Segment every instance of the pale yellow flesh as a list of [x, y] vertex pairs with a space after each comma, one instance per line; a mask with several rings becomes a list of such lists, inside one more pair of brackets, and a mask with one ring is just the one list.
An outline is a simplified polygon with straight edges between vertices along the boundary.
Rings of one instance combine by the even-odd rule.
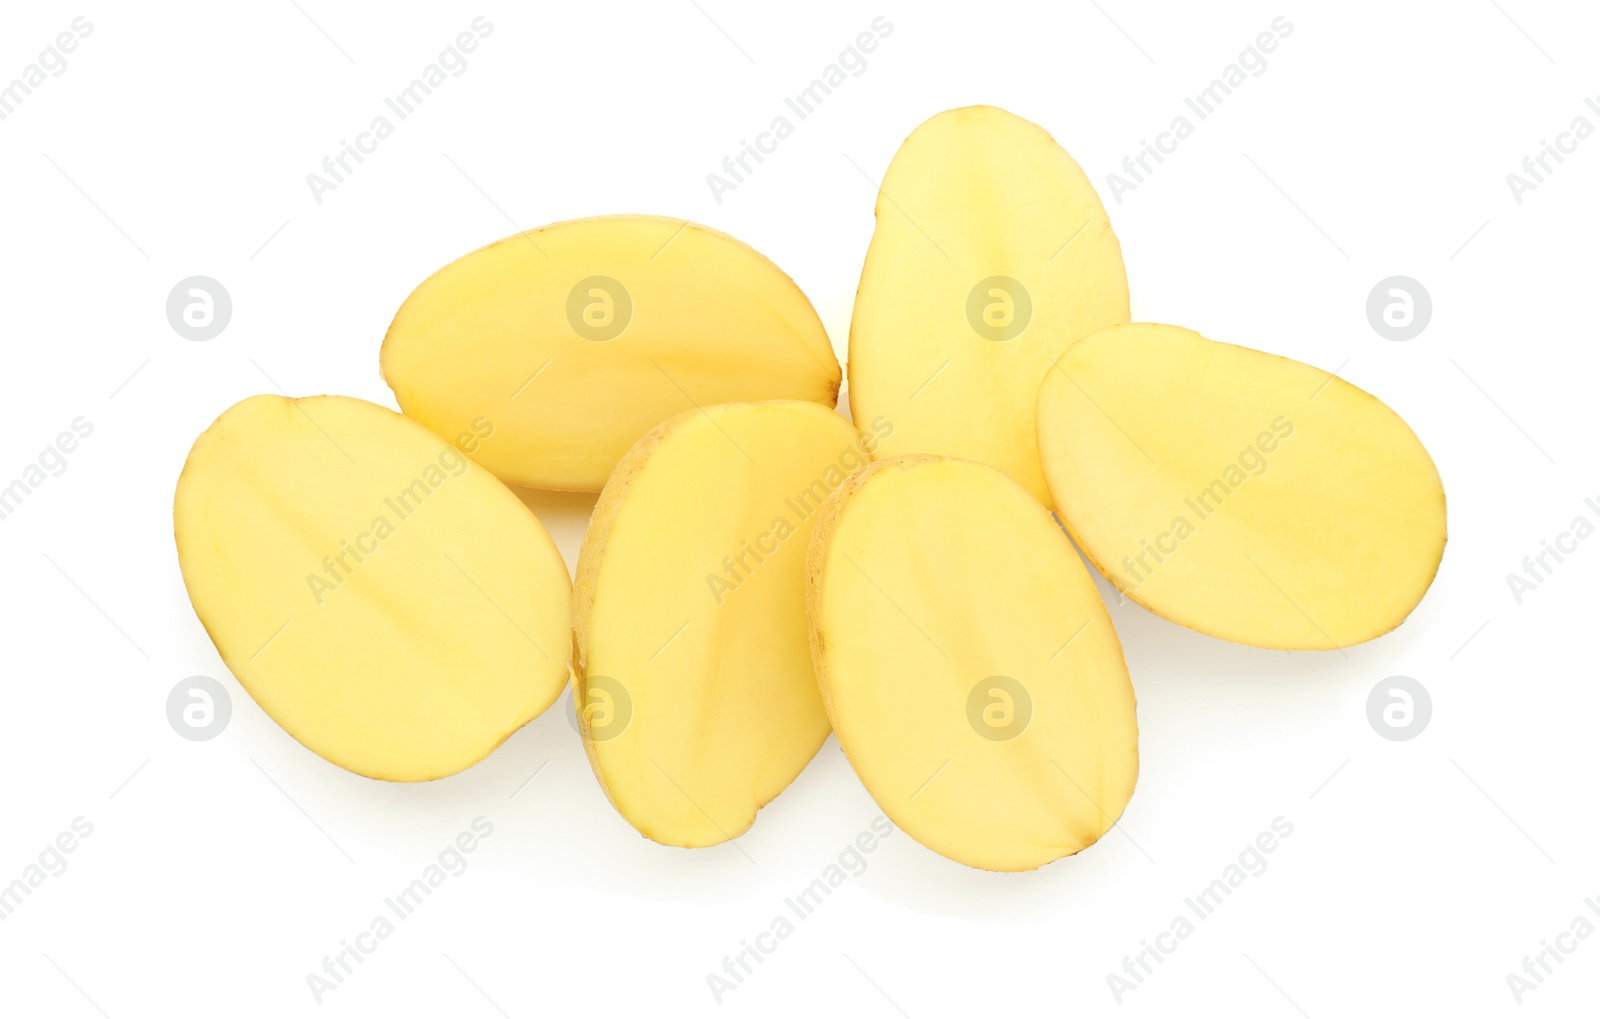
[[[759, 253], [725, 234], [681, 220], [649, 216], [612, 216], [559, 223], [504, 239], [456, 260], [422, 283], [403, 304], [389, 329], [381, 354], [382, 372], [405, 413], [452, 442], [464, 435], [473, 458], [510, 484], [545, 489], [598, 492], [623, 454], [654, 425], [687, 409], [736, 400], [795, 399], [835, 405], [840, 382], [840, 368], [816, 311], [791, 279]], [[631, 311], [606, 287], [579, 286], [595, 276], [615, 281], [625, 292]], [[609, 326], [584, 335], [575, 326], [592, 320]]]
[[[843, 750], [877, 803], [897, 825], [930, 849], [972, 867], [1003, 871], [1029, 870], [1092, 845], [1117, 821], [1133, 791], [1137, 774], [1135, 701], [1120, 645], [1089, 574], [1050, 515], [1029, 493], [994, 468], [966, 461], [911, 454], [875, 463], [843, 489], [814, 534], [808, 580], [814, 656], [827, 710]], [[989, 739], [984, 727], [1022, 718], [1019, 698], [992, 679], [998, 675], [1019, 683], [1033, 705], [1025, 728], [1008, 740]], [[970, 698], [979, 684], [979, 700], [993, 715], [969, 713]]]
[[[599, 499], [580, 555], [576, 591], [575, 675], [584, 737], [595, 772], [619, 812], [645, 836], [665, 844], [689, 847], [716, 845], [743, 833], [762, 806], [791, 784], [829, 733], [808, 649], [804, 573], [807, 544], [823, 501], [871, 454], [844, 417], [814, 403], [780, 401], [707, 407], [666, 421], [627, 454]], [[592, 679], [603, 676], [624, 690], [620, 699], [612, 686], [598, 705], [588, 697]], [[629, 709], [632, 715], [620, 733], [607, 727]]]
[[390, 410], [356, 399], [326, 395], [295, 400], [270, 395], [251, 397], [228, 410], [196, 440], [177, 486], [174, 513], [179, 562], [192, 604], [226, 664], [259, 705], [293, 737], [328, 760], [360, 775], [398, 781], [437, 779], [473, 765], [557, 698], [566, 680], [571, 589], [563, 559], [540, 523], [505, 485], [427, 430]]
[[1064, 522], [1081, 548], [1120, 589], [1153, 612], [1204, 633], [1253, 646], [1296, 650], [1341, 648], [1377, 637], [1399, 625], [1419, 602], [1436, 573], [1446, 541], [1446, 508], [1441, 479], [1425, 448], [1403, 420], [1379, 400], [1327, 372], [1299, 362], [1207, 339], [1192, 331], [1167, 325], [1137, 324], [1095, 333], [1070, 349], [1041, 387], [1038, 428], [1045, 471]]
[[[850, 331], [849, 396], [855, 421], [886, 418], [895, 428], [879, 455], [924, 451], [976, 460], [999, 467], [1048, 505], [1049, 495], [1037, 459], [1034, 400], [1051, 361], [1076, 339], [1096, 329], [1129, 320], [1129, 298], [1121, 251], [1099, 198], [1079, 166], [1042, 128], [997, 108], [980, 106], [946, 111], [925, 122], [905, 140], [884, 177], [876, 211], [876, 228], [865, 260]], [[973, 329], [968, 296], [983, 281], [998, 275], [1018, 281], [1031, 299], [1031, 316], [1018, 336], [996, 340]], [[1023, 322], [1017, 298], [982, 287], [980, 322]]]

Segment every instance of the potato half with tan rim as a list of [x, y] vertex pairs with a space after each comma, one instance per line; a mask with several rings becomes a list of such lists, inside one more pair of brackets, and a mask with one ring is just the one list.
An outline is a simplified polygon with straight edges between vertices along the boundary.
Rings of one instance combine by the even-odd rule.
[[1074, 341], [1097, 328], [1129, 320], [1129, 297], [1121, 250], [1098, 195], [1079, 166], [1042, 127], [995, 107], [978, 106], [941, 112], [918, 127], [903, 143], [885, 174], [876, 207], [876, 225], [864, 264], [852, 319], [849, 352], [849, 398], [855, 421], [883, 416], [897, 424], [882, 453], [928, 452], [986, 462], [1002, 469], [1048, 506], [1050, 497], [1039, 464], [1035, 432], [1035, 400], [1049, 364]]
[[510, 484], [540, 489], [599, 491], [624, 453], [655, 424], [694, 407], [738, 400], [799, 399], [835, 406], [842, 373], [823, 327], [805, 294], [775, 264], [729, 235], [683, 220], [629, 214], [563, 222], [509, 237], [458, 259], [429, 277], [403, 303], [390, 327], [381, 352], [381, 370], [405, 413], [452, 442], [463, 436], [473, 458]]
[[330, 395], [295, 399], [263, 394], [235, 404], [195, 441], [177, 486], [174, 513], [178, 558], [189, 597], [225, 663], [259, 705], [293, 737], [329, 761], [364, 776], [400, 781], [432, 780], [461, 770], [483, 757], [557, 698], [567, 680], [571, 586], [563, 559], [542, 525], [510, 490], [456, 449], [401, 414], [358, 399]]
[[708, 407], [675, 417], [653, 430], [624, 457], [596, 505], [578, 563], [575, 614], [575, 679], [582, 732], [596, 774], [616, 809], [645, 836], [667, 845], [711, 846], [736, 837], [752, 823], [757, 811], [792, 782], [829, 734], [808, 649], [804, 576], [807, 543], [825, 499], [870, 458], [874, 439], [861, 439], [843, 416], [811, 402], [776, 401]]
[[1068, 350], [1041, 386], [1038, 426], [1044, 469], [1066, 527], [1097, 567], [1134, 601], [1175, 622], [1238, 643], [1276, 649], [1331, 650], [1372, 639], [1398, 626], [1421, 600], [1437, 572], [1446, 542], [1446, 504], [1441, 479], [1427, 451], [1406, 422], [1378, 399], [1326, 371], [1293, 360], [1210, 340], [1174, 325], [1136, 324], [1096, 332]]
[[1111, 829], [1133, 793], [1138, 767], [1134, 695], [1118, 639], [1088, 572], [1051, 516], [1024, 488], [987, 464], [909, 453], [879, 462], [851, 478], [831, 500], [813, 536], [807, 575], [813, 656], [825, 704], [841, 746], [873, 798], [896, 824], [924, 845], [962, 864], [997, 871], [1029, 870], [1087, 847]]

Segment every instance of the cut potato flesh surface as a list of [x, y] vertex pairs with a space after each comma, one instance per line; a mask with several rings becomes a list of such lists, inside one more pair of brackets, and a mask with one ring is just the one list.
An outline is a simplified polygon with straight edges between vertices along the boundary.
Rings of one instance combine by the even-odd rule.
[[509, 483], [532, 488], [598, 492], [623, 454], [655, 424], [693, 407], [738, 400], [799, 399], [835, 406], [842, 373], [824, 329], [810, 303], [790, 278], [755, 250], [724, 234], [686, 221], [649, 216], [613, 216], [559, 223], [504, 239], [456, 260], [423, 282], [399, 308], [380, 353], [383, 374], [406, 414], [453, 442], [459, 439], [478, 462]]
[[778, 401], [708, 407], [665, 421], [629, 451], [599, 499], [580, 555], [576, 587], [575, 678], [582, 731], [597, 776], [619, 812], [645, 836], [668, 845], [695, 847], [723, 843], [745, 831], [761, 808], [792, 782], [827, 737], [829, 727], [818, 692], [808, 647], [804, 574], [807, 544], [825, 498], [871, 457], [868, 446], [842, 416], [815, 403]]
[[563, 559], [541, 524], [510, 490], [454, 448], [411, 420], [363, 400], [331, 396], [291, 399], [268, 395], [248, 398], [227, 411], [196, 440], [177, 486], [174, 515], [180, 566], [193, 607], [230, 670], [261, 707], [298, 741], [328, 760], [360, 775], [398, 781], [428, 780], [455, 773], [481, 759], [558, 697], [568, 676], [571, 586]]
[[1133, 791], [1137, 773], [1137, 733], [1134, 696], [1117, 636], [1087, 570], [1049, 513], [1023, 488], [994, 468], [968, 461], [910, 454], [878, 462], [854, 477], [831, 502], [813, 536], [808, 573], [813, 653], [827, 711], [842, 748], [874, 799], [897, 825], [935, 852], [973, 867], [1003, 871], [1029, 870], [1092, 845], [1117, 821]]
[[894, 428], [881, 453], [929, 452], [986, 462], [1005, 471], [1047, 505], [1049, 498], [1036, 449], [1035, 400], [1051, 362], [1071, 343], [1095, 329], [1129, 320], [1129, 297], [1121, 250], [1099, 198], [1077, 163], [1041, 127], [994, 107], [979, 106], [942, 112], [916, 129], [903, 143], [884, 177], [876, 211], [876, 227], [864, 264], [851, 327], [848, 394], [856, 422], [885, 418]]
[[1299, 650], [1340, 648], [1374, 638], [1398, 626], [1418, 603], [1434, 578], [1446, 543], [1446, 507], [1441, 479], [1425, 448], [1403, 420], [1379, 400], [1327, 372], [1292, 360], [1206, 339], [1196, 332], [1167, 325], [1137, 324], [1097, 332], [1069, 349], [1043, 384], [1039, 402], [1039, 436], [1045, 471], [1065, 525], [1086, 554], [1124, 593], [1155, 613], [1204, 633], [1258, 647]]

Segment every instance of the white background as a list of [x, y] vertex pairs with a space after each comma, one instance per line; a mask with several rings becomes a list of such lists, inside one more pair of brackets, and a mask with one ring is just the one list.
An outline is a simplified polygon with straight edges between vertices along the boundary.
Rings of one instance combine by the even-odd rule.
[[[94, 832], [0, 928], [0, 1012], [15, 1016], [362, 1015], [1128, 1015], [1573, 1014], [1600, 990], [1600, 937], [1586, 941], [1518, 1008], [1505, 978], [1600, 896], [1594, 616], [1600, 541], [1591, 540], [1518, 605], [1505, 578], [1600, 495], [1593, 444], [1600, 137], [1588, 140], [1519, 205], [1505, 177], [1569, 123], [1600, 90], [1600, 14], [1575, 2], [1139, 5], [1123, 0], [977, 6], [692, 3], [459, 6], [267, 0], [250, 4], [8, 4], [0, 34], [0, 80], [18, 73], [81, 13], [94, 32], [0, 127], [1, 484], [16, 476], [78, 415], [95, 433], [0, 528], [4, 618], [0, 738], [0, 885], [12, 880], [79, 815]], [[878, 815], [833, 741], [737, 844], [690, 852], [646, 842], [610, 809], [561, 710], [552, 709], [467, 773], [426, 785], [386, 785], [339, 771], [284, 735], [229, 677], [186, 602], [169, 522], [173, 486], [192, 438], [233, 401], [263, 391], [348, 394], [394, 405], [377, 372], [377, 348], [394, 309], [431, 270], [516, 228], [613, 211], [688, 217], [744, 238], [790, 273], [814, 301], [841, 355], [879, 178], [903, 136], [938, 110], [984, 101], [1046, 126], [1100, 186], [1125, 251], [1136, 319], [1171, 321], [1340, 372], [1399, 410], [1429, 446], [1448, 488], [1451, 539], [1434, 589], [1399, 631], [1342, 655], [1248, 650], [1186, 631], [1128, 604], [1112, 606], [1138, 693], [1143, 773], [1120, 829], [1086, 852], [1025, 875], [986, 874], [947, 862], [897, 832], [718, 1007], [706, 981]], [[476, 54], [335, 191], [314, 202], [305, 179], [481, 13], [495, 26]], [[894, 33], [742, 186], [716, 203], [704, 179], [881, 14]], [[305, 981], [479, 815], [495, 826], [462, 875], [451, 879], [318, 1006]], [[1282, 14], [1295, 31], [1139, 189], [1112, 201], [1105, 178]], [[1280, 815], [1295, 829], [1254, 876], [1119, 1005], [1105, 981]], [[232, 725], [210, 743], [181, 740], [164, 715], [168, 690], [194, 673], [218, 677], [233, 695]], [[216, 277], [233, 295], [233, 322], [210, 343], [180, 339], [163, 313], [168, 290], [193, 273]], [[1417, 278], [1433, 296], [1432, 324], [1409, 343], [1380, 339], [1364, 314], [1372, 285], [1395, 273]], [[1432, 692], [1432, 725], [1409, 743], [1380, 739], [1366, 719], [1368, 691], [1400, 673]], [[573, 561], [593, 497], [533, 496], [529, 501]]]

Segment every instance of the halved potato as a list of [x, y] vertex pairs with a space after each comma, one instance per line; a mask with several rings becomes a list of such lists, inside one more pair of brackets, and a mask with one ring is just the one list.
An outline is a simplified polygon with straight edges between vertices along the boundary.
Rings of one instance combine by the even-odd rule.
[[684, 220], [629, 214], [558, 223], [501, 240], [454, 261], [423, 282], [402, 305], [388, 331], [381, 353], [381, 370], [405, 413], [452, 442], [460, 437], [475, 460], [509, 483], [539, 489], [599, 491], [623, 454], [650, 428], [685, 409], [737, 400], [796, 399], [835, 405], [841, 371], [821, 322], [804, 294], [777, 266], [733, 237]]
[[830, 731], [818, 692], [808, 647], [804, 575], [807, 543], [825, 498], [870, 458], [873, 439], [861, 439], [842, 416], [813, 402], [778, 401], [710, 407], [680, 415], [660, 425], [630, 450], [600, 496], [580, 555], [576, 582], [575, 679], [581, 729], [597, 776], [617, 810], [645, 836], [671, 846], [710, 846], [736, 837], [752, 823], [758, 810], [793, 782]]
[[484, 469], [416, 423], [378, 405], [336, 395], [294, 399], [263, 394], [235, 404], [196, 440], [177, 485], [174, 514], [179, 563], [194, 609], [230, 670], [261, 707], [297, 740], [327, 760], [367, 777], [400, 781], [432, 780], [458, 771], [481, 759], [558, 697], [567, 678], [571, 587], [564, 561], [542, 525], [515, 495]]
[[1398, 626], [1419, 602], [1437, 572], [1446, 540], [1446, 505], [1441, 479], [1426, 450], [1407, 424], [1381, 401], [1319, 368], [1254, 350], [1212, 341], [1186, 328], [1141, 323], [1097, 331], [1068, 350], [1041, 386], [1038, 426], [1044, 469], [1063, 521], [1084, 552], [1131, 599], [1172, 621], [1238, 643], [1277, 649], [1335, 649], [1372, 639]]
[[863, 268], [851, 328], [849, 351], [849, 400], [856, 422], [886, 418], [894, 427], [880, 455], [925, 451], [976, 460], [1001, 468], [1047, 505], [1050, 495], [1039, 466], [1035, 432], [1035, 400], [1050, 363], [1074, 341], [1099, 327], [1129, 321], [1129, 297], [1121, 250], [1099, 198], [1077, 163], [1040, 127], [996, 107], [978, 106], [942, 112], [921, 125], [904, 141], [884, 177], [876, 208], [876, 226]]
[[1135, 702], [1120, 644], [1090, 576], [1051, 516], [1025, 489], [987, 464], [909, 453], [878, 462], [849, 480], [831, 500], [812, 538], [807, 582], [814, 660], [828, 714], [844, 751], [876, 802], [898, 826], [933, 851], [973, 867], [1002, 871], [1029, 870], [1091, 845], [1113, 826], [1133, 793], [1138, 767]]

